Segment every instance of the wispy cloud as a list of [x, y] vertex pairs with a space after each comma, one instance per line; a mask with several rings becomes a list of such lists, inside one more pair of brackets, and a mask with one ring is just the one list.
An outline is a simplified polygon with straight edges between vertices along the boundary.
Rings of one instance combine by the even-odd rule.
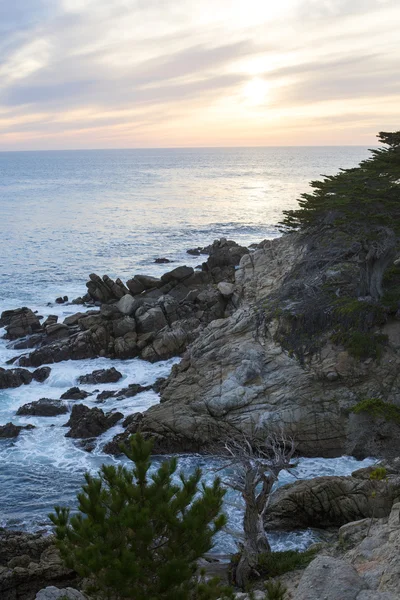
[[[273, 0], [203, 0], [202, 4], [191, 0], [139, 0], [133, 3], [122, 0], [15, 0], [0, 5], [0, 149], [83, 147], [103, 147], [296, 143], [371, 143], [377, 130], [385, 126], [396, 128], [400, 103], [398, 27], [400, 8], [397, 0], [284, 0], [278, 3]], [[350, 132], [352, 118], [356, 129]]]

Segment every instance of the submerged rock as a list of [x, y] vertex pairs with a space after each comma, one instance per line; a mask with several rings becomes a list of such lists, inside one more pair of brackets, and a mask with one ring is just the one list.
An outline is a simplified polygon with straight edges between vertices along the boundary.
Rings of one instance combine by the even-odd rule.
[[23, 426], [17, 426], [10, 422], [3, 426], [0, 426], [0, 438], [12, 438], [17, 437], [22, 430], [30, 430], [35, 428], [36, 427], [30, 424]]

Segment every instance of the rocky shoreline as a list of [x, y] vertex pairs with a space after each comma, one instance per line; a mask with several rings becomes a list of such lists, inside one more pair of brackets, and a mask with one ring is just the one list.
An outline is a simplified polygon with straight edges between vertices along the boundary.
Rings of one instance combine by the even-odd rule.
[[[380, 358], [356, 359], [342, 346], [322, 337], [319, 352], [303, 364], [277, 338], [278, 318], [271, 318], [266, 325], [264, 316], [272, 299], [282, 288], [292, 287], [294, 307], [308, 285], [306, 276], [299, 280], [299, 268], [317, 252], [323, 255], [323, 248], [315, 249], [309, 240], [294, 233], [262, 242], [250, 250], [225, 239], [217, 240], [209, 247], [188, 252], [209, 254], [198, 270], [185, 266], [176, 267], [158, 278], [138, 274], [126, 282], [92, 274], [87, 284], [87, 295], [72, 302], [81, 302], [86, 308], [64, 319], [61, 324], [53, 314], [45, 320], [26, 307], [3, 312], [0, 321], [11, 348], [25, 351], [10, 361], [10, 369], [0, 369], [0, 388], [28, 385], [31, 380], [43, 381], [48, 377], [52, 363], [98, 357], [125, 359], [137, 357], [152, 362], [178, 356], [182, 357], [166, 381], [159, 384], [160, 402], [142, 414], [122, 415], [125, 431], [106, 447], [106, 452], [119, 453], [119, 444], [138, 429], [156, 438], [155, 453], [204, 451], [221, 437], [241, 432], [251, 436], [255, 429], [284, 430], [295, 439], [298, 453], [305, 456], [333, 457], [348, 454], [361, 458], [368, 456], [390, 458], [400, 454], [399, 425], [378, 415], [355, 414], [352, 409], [362, 398], [382, 398], [389, 403], [400, 404], [399, 368], [400, 364], [400, 319], [389, 315], [379, 329], [388, 341]], [[335, 285], [345, 287], [354, 261], [331, 263], [329, 276]], [[104, 420], [115, 423], [114, 415], [106, 416], [101, 410], [84, 407], [94, 421], [103, 420], [103, 427], [94, 427], [95, 431], [104, 432]], [[319, 268], [317, 263], [307, 279], [314, 282], [316, 302], [326, 279], [318, 282]], [[50, 400], [51, 410], [65, 410], [65, 402]], [[132, 390], [115, 390], [114, 396], [128, 397]], [[43, 408], [45, 399], [38, 399], [39, 404], [29, 410]]]
[[[272, 299], [284, 288], [292, 287], [292, 315], [296, 316], [296, 304], [313, 280], [316, 304], [319, 290], [327, 281], [318, 281], [318, 265], [304, 278], [301, 268], [315, 251], [310, 241], [292, 234], [247, 249], [223, 238], [204, 249], [192, 249], [191, 255], [209, 254], [198, 270], [180, 265], [158, 278], [138, 274], [126, 282], [91, 274], [86, 295], [71, 302], [81, 310], [59, 322], [54, 314], [44, 319], [26, 307], [3, 312], [0, 319], [9, 347], [19, 352], [0, 373], [0, 389], [20, 387], [46, 381], [55, 362], [92, 358], [129, 359], [137, 357], [150, 362], [181, 357], [167, 378], [145, 387], [135, 383], [119, 388], [120, 373], [113, 367], [82, 374], [74, 386], [58, 398], [39, 398], [20, 407], [16, 414], [35, 417], [65, 415], [66, 435], [90, 453], [97, 437], [118, 423], [124, 429], [103, 447], [106, 453], [120, 454], [120, 444], [138, 430], [155, 439], [154, 453], [205, 452], [226, 435], [283, 430], [295, 439], [298, 454], [305, 456], [336, 457], [345, 453], [360, 458], [371, 456], [389, 460], [400, 455], [399, 421], [380, 413], [354, 412], [354, 407], [364, 398], [377, 398], [393, 406], [400, 406], [400, 321], [396, 313], [388, 314], [378, 331], [388, 339], [380, 358], [355, 359], [345, 347], [321, 336], [319, 351], [303, 362], [282, 343], [278, 311], [271, 314]], [[390, 462], [385, 464], [388, 475], [383, 481], [372, 481], [369, 472], [354, 473], [352, 477], [321, 477], [284, 486], [274, 495], [265, 525], [269, 529], [290, 529], [310, 527], [338, 528], [346, 550], [323, 548], [322, 554], [304, 572], [291, 578], [296, 583], [289, 597], [297, 600], [322, 598], [324, 583], [309, 596], [309, 577], [318, 582], [321, 569], [348, 573], [353, 585], [349, 600], [393, 600], [400, 589], [393, 567], [394, 522], [399, 519], [395, 502], [400, 496], [400, 470]], [[73, 574], [62, 567], [49, 537], [2, 531], [0, 537], [0, 590], [5, 600], [32, 600], [42, 587], [55, 585], [62, 588], [77, 584]], [[95, 396], [98, 405], [110, 398], [125, 399], [150, 390], [160, 393], [160, 402], [142, 413], [104, 412], [103, 408], [85, 406], [84, 399]], [[340, 292], [348, 284], [352, 262], [332, 262], [330, 276]], [[14, 438], [34, 425], [17, 426], [11, 422], [0, 426], [0, 438]], [[377, 571], [364, 565], [375, 560], [378, 547], [390, 557]], [[115, 390], [85, 391], [85, 385], [97, 385], [111, 383]]]

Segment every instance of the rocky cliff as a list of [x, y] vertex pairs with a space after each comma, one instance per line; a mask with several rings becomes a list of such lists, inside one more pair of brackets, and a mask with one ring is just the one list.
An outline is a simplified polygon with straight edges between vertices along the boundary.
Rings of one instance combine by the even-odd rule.
[[[385, 339], [381, 352], [366, 356], [355, 356], [333, 336], [328, 324], [319, 334], [319, 347], [301, 360], [284, 342], [285, 330], [279, 317], [282, 305], [299, 321], [299, 315], [304, 320], [304, 311], [312, 324], [314, 315], [325, 318], [322, 306], [327, 286], [334, 291], [334, 297], [339, 299], [354, 290], [355, 264], [345, 258], [348, 248], [337, 248], [326, 240], [317, 245], [296, 235], [288, 235], [265, 243], [253, 253], [244, 255], [236, 272], [233, 296], [229, 306], [230, 317], [213, 320], [200, 334], [183, 356], [181, 363], [174, 368], [162, 393], [161, 404], [146, 411], [141, 424], [141, 429], [156, 436], [159, 450], [201, 450], [225, 436], [239, 432], [253, 434], [255, 430], [284, 430], [295, 438], [298, 452], [305, 455], [334, 456], [349, 452], [358, 456], [375, 455], [398, 455], [400, 451], [399, 423], [383, 415], [353, 414], [352, 409], [364, 398], [379, 398], [391, 405], [400, 405], [399, 367], [400, 363], [400, 321], [387, 311], [368, 340]], [[362, 309], [372, 307], [366, 299], [354, 299]], [[297, 342], [303, 333], [297, 329]]]

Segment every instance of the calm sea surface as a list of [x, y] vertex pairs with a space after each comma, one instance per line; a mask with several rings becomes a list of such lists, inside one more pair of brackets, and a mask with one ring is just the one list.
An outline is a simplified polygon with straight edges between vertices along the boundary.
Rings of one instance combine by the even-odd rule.
[[[155, 258], [163, 256], [182, 264], [196, 265], [200, 260], [185, 253], [188, 248], [207, 244], [224, 235], [245, 245], [278, 235], [276, 227], [284, 209], [293, 208], [300, 193], [307, 190], [308, 182], [325, 174], [333, 174], [341, 167], [352, 167], [369, 154], [365, 147], [279, 148], [81, 151], [0, 153], [0, 310], [26, 305], [39, 310], [41, 315], [58, 314], [61, 319], [76, 311], [74, 306], [46, 305], [60, 295], [78, 296], [86, 292], [85, 283], [90, 272], [128, 279], [137, 273], [159, 274], [168, 269], [153, 262]], [[10, 421], [16, 424], [34, 423], [36, 429], [22, 433], [16, 440], [0, 440], [0, 526], [33, 529], [49, 527], [47, 515], [55, 503], [73, 503], [85, 470], [95, 471], [102, 462], [115, 460], [101, 453], [104, 443], [122, 429], [119, 424], [100, 437], [93, 454], [86, 453], [72, 440], [64, 437], [66, 416], [51, 418], [16, 417], [16, 410], [23, 404], [41, 397], [56, 398], [76, 383], [78, 376], [109, 365], [104, 358], [91, 361], [74, 361], [52, 365], [51, 377], [43, 384], [34, 383], [22, 388], [0, 391], [0, 425]], [[136, 359], [128, 361], [116, 361], [115, 366], [125, 375], [120, 387], [133, 383], [149, 384], [168, 374], [174, 360], [154, 365]], [[353, 459], [343, 457], [335, 460], [305, 459], [300, 461], [296, 476], [304, 478], [325, 474], [349, 473], [360, 464]], [[101, 407], [106, 411], [119, 408], [125, 415], [145, 409], [158, 401], [156, 393], [147, 392], [118, 403], [110, 399]], [[272, 535], [274, 548], [304, 547], [314, 539], [312, 531]], [[210, 461], [196, 457], [180, 457], [181, 468], [189, 472], [199, 461], [207, 478], [213, 477]], [[16, 353], [0, 338], [0, 368]], [[241, 512], [229, 505], [230, 526], [240, 528]], [[229, 551], [235, 548], [231, 538], [223, 535], [219, 540], [218, 550]], [[94, 405], [94, 396], [84, 401], [89, 406]], [[282, 483], [293, 477], [283, 473]], [[100, 389], [110, 389], [113, 385], [102, 385]]]

